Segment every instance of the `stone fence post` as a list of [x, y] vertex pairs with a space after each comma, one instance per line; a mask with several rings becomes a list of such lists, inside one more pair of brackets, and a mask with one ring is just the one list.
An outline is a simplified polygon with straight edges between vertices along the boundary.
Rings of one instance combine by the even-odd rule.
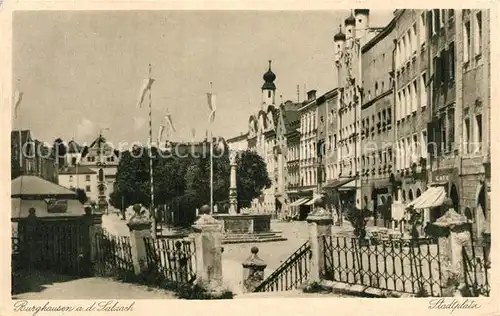
[[102, 221], [103, 213], [98, 213], [92, 212], [92, 207], [86, 207], [85, 212], [86, 220], [88, 221], [89, 237], [89, 250], [90, 262], [95, 263], [97, 260], [97, 252], [98, 254], [96, 235], [99, 229], [102, 229]]
[[257, 286], [261, 284], [264, 280], [264, 271], [267, 265], [257, 254], [260, 250], [255, 246], [251, 248], [251, 255], [242, 263], [243, 269], [243, 292], [253, 292]]
[[[215, 294], [223, 290], [222, 265], [222, 226], [221, 222], [217, 220], [209, 214], [201, 214], [192, 227], [194, 231], [191, 237], [195, 240], [196, 254], [196, 274], [197, 278], [196, 282], [205, 288], [206, 290]], [[200, 213], [204, 211], [200, 208]]]
[[129, 228], [130, 234], [130, 239], [132, 259], [134, 268], [134, 273], [138, 275], [143, 272], [147, 269], [147, 259], [146, 246], [144, 238], [152, 238], [151, 225], [151, 220], [146, 216], [140, 214], [136, 214], [131, 218], [127, 224]]
[[312, 254], [310, 276], [310, 282], [320, 281], [323, 277], [325, 273], [325, 267], [324, 256], [325, 250], [323, 236], [332, 236], [332, 229], [333, 219], [330, 213], [321, 207], [316, 207], [315, 211], [310, 214], [307, 218], [309, 233], [309, 238]]
[[445, 297], [456, 296], [461, 296], [459, 289], [465, 285], [465, 276], [462, 255], [463, 247], [472, 248], [472, 242], [469, 228], [467, 218], [450, 208], [445, 214], [436, 221], [433, 225], [439, 227], [439, 232], [437, 233], [440, 256], [439, 257], [441, 268], [442, 295]]

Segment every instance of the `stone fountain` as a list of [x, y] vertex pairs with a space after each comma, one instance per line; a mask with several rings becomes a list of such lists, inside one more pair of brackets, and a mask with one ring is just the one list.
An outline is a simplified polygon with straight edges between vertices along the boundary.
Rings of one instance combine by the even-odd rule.
[[237, 152], [232, 151], [230, 154], [230, 163], [231, 169], [230, 178], [229, 201], [230, 206], [228, 214], [213, 214], [213, 217], [222, 222], [224, 236], [223, 243], [242, 243], [259, 242], [282, 241], [286, 239], [277, 232], [271, 231], [271, 215], [250, 211], [243, 214], [243, 212], [238, 213], [237, 206], [237, 188], [236, 173], [237, 165], [236, 160]]

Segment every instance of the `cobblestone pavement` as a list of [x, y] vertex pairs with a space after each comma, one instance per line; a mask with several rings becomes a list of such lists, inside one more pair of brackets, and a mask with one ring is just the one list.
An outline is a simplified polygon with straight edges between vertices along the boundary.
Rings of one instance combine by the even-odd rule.
[[170, 292], [138, 285], [120, 282], [110, 279], [97, 277], [77, 279], [46, 272], [24, 274], [23, 279], [27, 280], [23, 293], [12, 295], [13, 299], [79, 299], [98, 299], [102, 300], [109, 299], [175, 299], [174, 294]]

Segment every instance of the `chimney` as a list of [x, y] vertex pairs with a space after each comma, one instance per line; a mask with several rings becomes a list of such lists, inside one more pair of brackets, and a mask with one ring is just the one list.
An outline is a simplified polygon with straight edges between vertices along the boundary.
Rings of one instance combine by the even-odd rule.
[[315, 100], [316, 98], [316, 92], [318, 91], [314, 90], [311, 90], [307, 92], [307, 100], [310, 101]]

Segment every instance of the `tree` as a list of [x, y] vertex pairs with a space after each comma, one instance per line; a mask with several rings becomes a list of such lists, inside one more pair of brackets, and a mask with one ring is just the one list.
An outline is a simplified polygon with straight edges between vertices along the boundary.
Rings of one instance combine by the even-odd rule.
[[88, 200], [88, 198], [86, 194], [85, 190], [84, 190], [80, 188], [72, 188], [72, 190], [76, 193], [77, 197], [78, 200], [83, 204], [87, 202]]
[[253, 199], [261, 195], [264, 188], [269, 188], [272, 183], [268, 175], [267, 168], [263, 158], [253, 151], [249, 150], [241, 151], [237, 158], [237, 181], [238, 207], [248, 207]]
[[57, 138], [54, 142], [53, 151], [54, 149], [54, 156], [58, 163], [59, 167], [61, 167], [63, 166], [65, 161], [65, 157], [67, 153], [67, 148], [62, 139], [61, 138]]

